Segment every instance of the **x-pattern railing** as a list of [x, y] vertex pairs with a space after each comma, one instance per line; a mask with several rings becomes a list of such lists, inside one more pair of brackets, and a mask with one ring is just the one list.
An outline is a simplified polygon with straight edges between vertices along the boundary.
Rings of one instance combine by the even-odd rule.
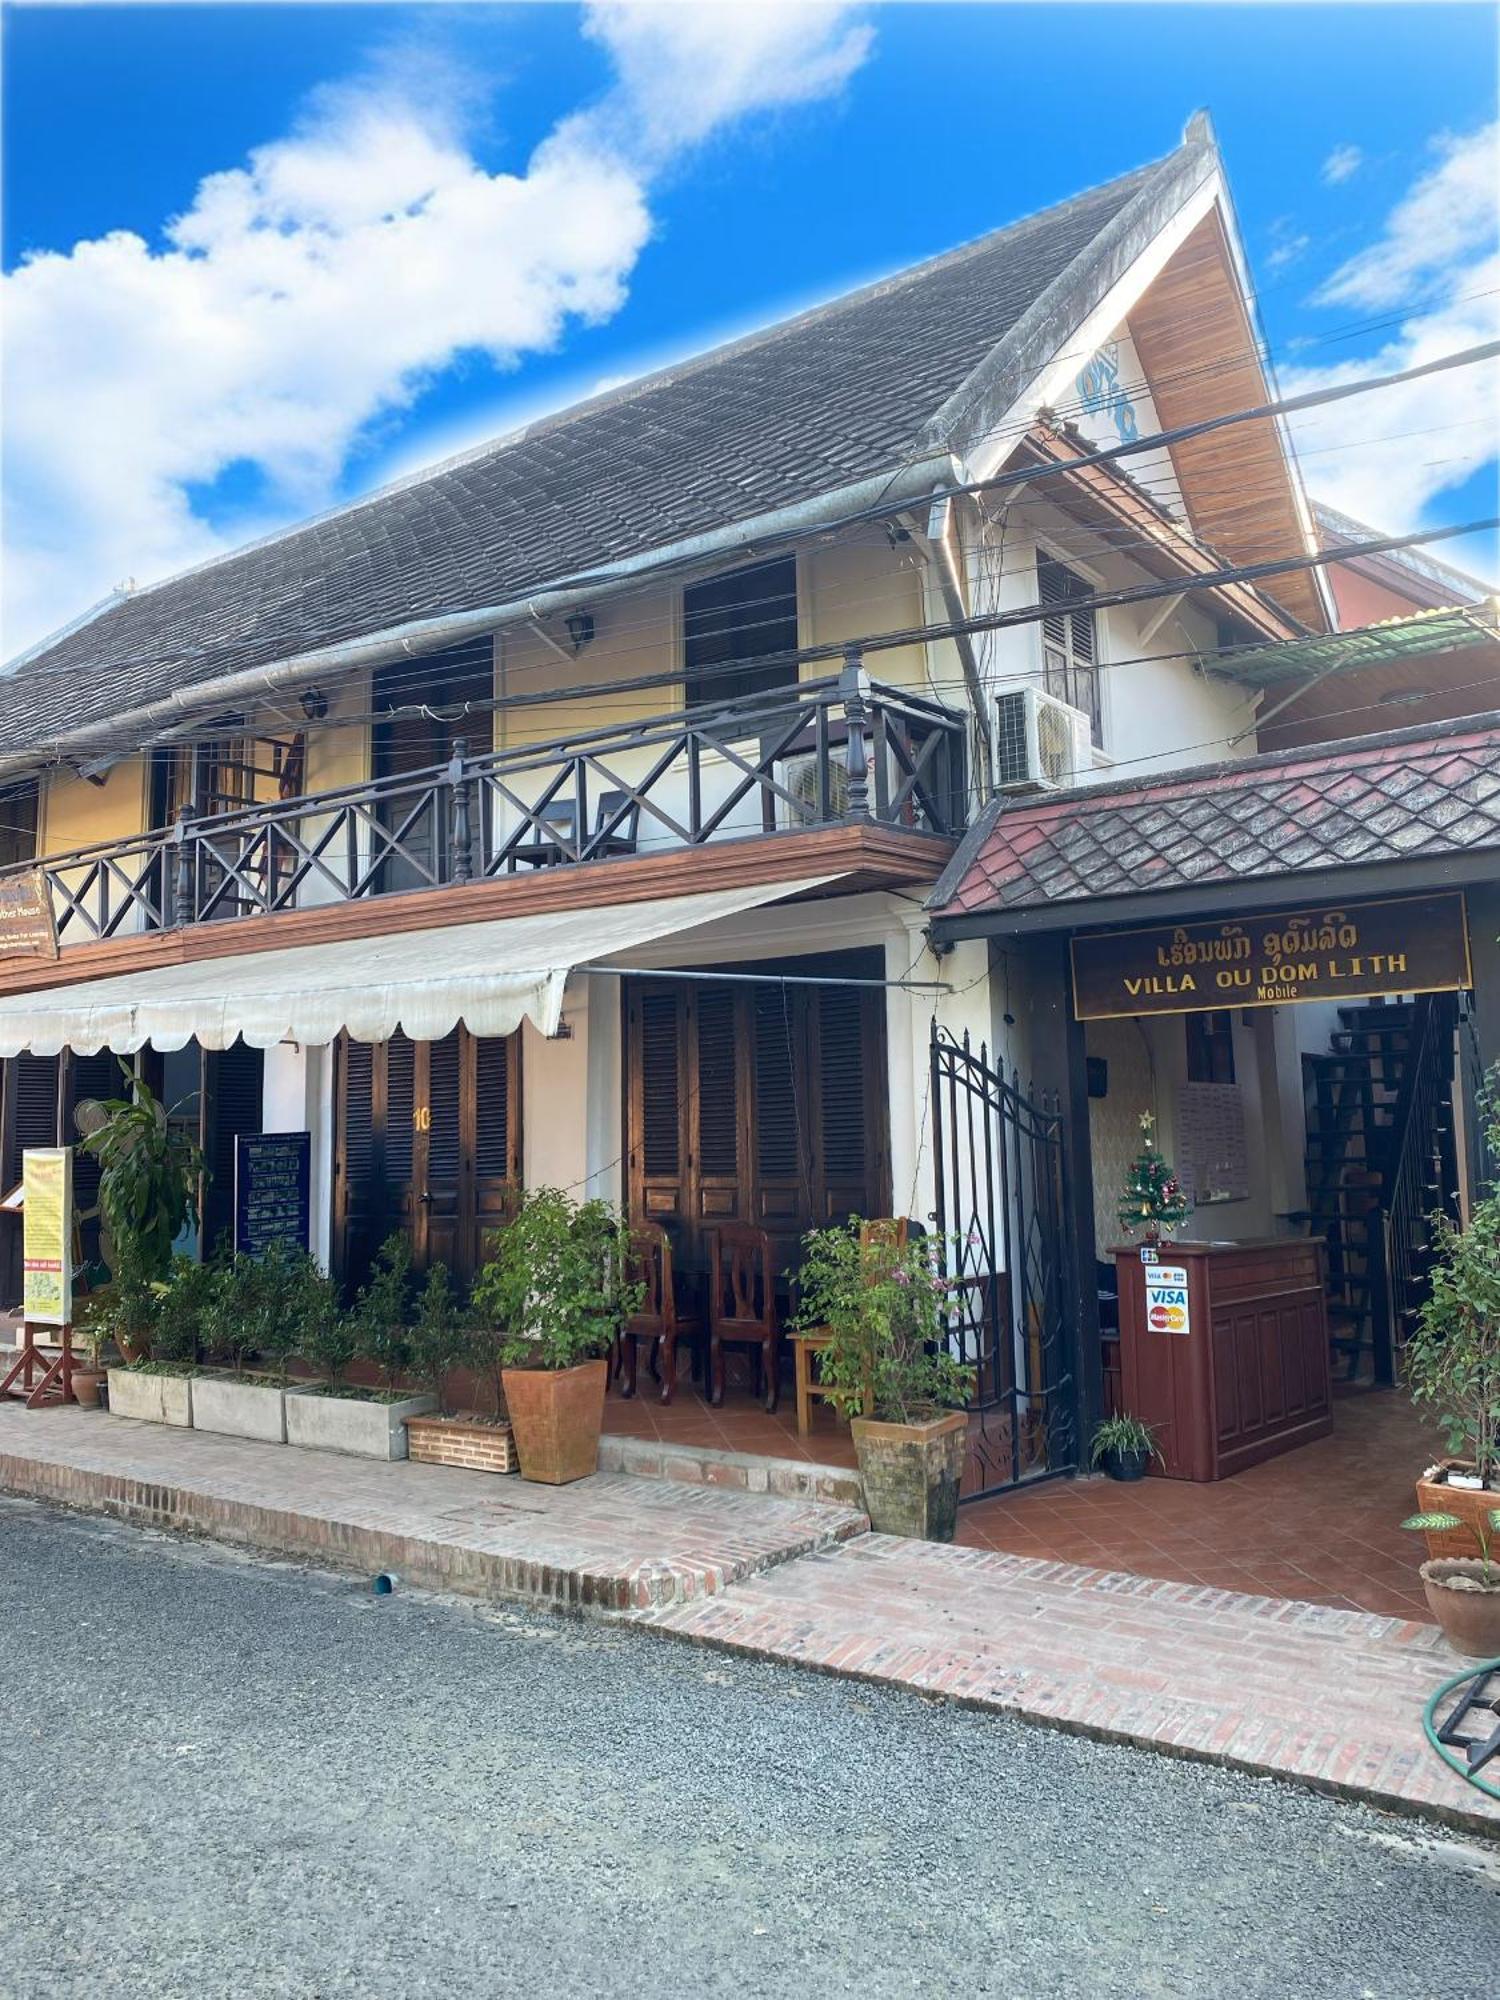
[[184, 810], [172, 826], [146, 835], [45, 860], [63, 943], [343, 901], [680, 845], [867, 820], [956, 836], [966, 818], [966, 722], [955, 712], [899, 689], [872, 684], [853, 657], [840, 675], [758, 697], [656, 717], [521, 748], [470, 757], [460, 739], [447, 764], [210, 817]]

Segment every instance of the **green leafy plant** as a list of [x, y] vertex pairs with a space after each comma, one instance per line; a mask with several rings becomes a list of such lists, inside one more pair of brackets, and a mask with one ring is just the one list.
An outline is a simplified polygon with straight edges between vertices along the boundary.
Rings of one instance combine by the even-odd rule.
[[470, 1359], [471, 1333], [461, 1294], [444, 1263], [432, 1264], [420, 1289], [409, 1335], [412, 1369], [437, 1397], [444, 1415], [449, 1413], [447, 1389], [449, 1374]]
[[165, 1280], [171, 1264], [173, 1244], [184, 1225], [196, 1219], [198, 1188], [203, 1165], [200, 1149], [180, 1128], [172, 1124], [168, 1111], [143, 1080], [122, 1061], [121, 1070], [131, 1091], [128, 1098], [83, 1101], [74, 1114], [84, 1148], [98, 1160], [101, 1248], [114, 1282]]
[[1500, 1564], [1492, 1560], [1493, 1539], [1500, 1534], [1500, 1508], [1484, 1510], [1477, 1521], [1467, 1522], [1456, 1514], [1444, 1511], [1431, 1511], [1412, 1515], [1401, 1523], [1404, 1530], [1435, 1533], [1466, 1529], [1473, 1534], [1480, 1551], [1481, 1581], [1485, 1588], [1500, 1588]]
[[326, 1289], [306, 1297], [297, 1351], [301, 1357], [323, 1373], [328, 1394], [337, 1394], [344, 1387], [344, 1378], [358, 1351], [358, 1330], [352, 1315], [344, 1310], [332, 1285], [327, 1283]]
[[290, 1357], [306, 1353], [331, 1314], [340, 1314], [333, 1286], [307, 1253], [276, 1243], [259, 1259], [241, 1255], [225, 1268], [210, 1294], [206, 1346], [238, 1374], [243, 1374], [253, 1359], [268, 1363], [283, 1387], [288, 1379]]
[[500, 1231], [494, 1257], [477, 1274], [471, 1297], [484, 1326], [480, 1344], [487, 1367], [529, 1366], [553, 1370], [567, 1368], [607, 1352], [625, 1318], [639, 1306], [645, 1287], [629, 1277], [628, 1229], [613, 1205], [597, 1199], [579, 1205], [563, 1190], [542, 1188], [526, 1191], [512, 1220]]
[[225, 1279], [224, 1265], [214, 1262], [203, 1263], [181, 1254], [174, 1257], [166, 1280], [156, 1288], [156, 1304], [150, 1342], [150, 1361], [168, 1368], [192, 1369], [202, 1356], [207, 1330], [213, 1326], [216, 1296]]
[[79, 1330], [95, 1373], [103, 1370], [107, 1351], [113, 1345], [124, 1356], [143, 1358], [150, 1350], [157, 1304], [153, 1288], [138, 1278], [128, 1276], [91, 1293], [80, 1301]]
[[826, 1331], [828, 1339], [819, 1356], [820, 1375], [831, 1402], [847, 1417], [871, 1413], [878, 1420], [906, 1424], [928, 1421], [942, 1409], [963, 1406], [974, 1391], [975, 1373], [949, 1352], [956, 1287], [941, 1271], [941, 1240], [932, 1237], [901, 1246], [883, 1236], [861, 1238], [858, 1218], [851, 1217], [848, 1226], [829, 1226], [806, 1234], [798, 1279], [800, 1298], [793, 1322], [799, 1329]]
[[394, 1231], [381, 1246], [373, 1262], [369, 1279], [358, 1295], [353, 1309], [359, 1355], [379, 1368], [388, 1391], [394, 1393], [403, 1374], [411, 1366], [413, 1350], [409, 1332], [411, 1273], [411, 1250], [406, 1235]]
[[[1492, 1181], [1472, 1210], [1468, 1226], [1461, 1229], [1442, 1211], [1432, 1216], [1430, 1222], [1435, 1260], [1429, 1272], [1429, 1292], [1403, 1356], [1412, 1400], [1433, 1410], [1451, 1456], [1469, 1460], [1484, 1486], [1500, 1487], [1500, 1190]], [[1480, 1103], [1492, 1155], [1500, 1157], [1500, 1067], [1491, 1070]]]
[[1176, 1228], [1192, 1212], [1190, 1201], [1171, 1168], [1156, 1147], [1154, 1135], [1155, 1119], [1151, 1113], [1141, 1114], [1142, 1147], [1131, 1166], [1119, 1199], [1117, 1213], [1122, 1229], [1143, 1231], [1149, 1241], [1157, 1240], [1162, 1230]]
[[1109, 1453], [1128, 1458], [1144, 1451], [1160, 1463], [1164, 1462], [1152, 1428], [1129, 1414], [1120, 1414], [1102, 1420], [1095, 1428], [1091, 1443], [1090, 1463], [1097, 1466]]

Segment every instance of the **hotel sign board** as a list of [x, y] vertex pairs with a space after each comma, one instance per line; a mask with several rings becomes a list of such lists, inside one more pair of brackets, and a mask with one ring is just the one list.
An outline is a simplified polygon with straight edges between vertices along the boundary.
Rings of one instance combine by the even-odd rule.
[[40, 869], [29, 870], [0, 879], [0, 957], [14, 952], [56, 959], [59, 954], [51, 892], [45, 873]]
[[1307, 906], [1224, 921], [1075, 935], [1072, 941], [1073, 1003], [1078, 1020], [1341, 1000], [1370, 995], [1460, 990], [1472, 983], [1463, 893], [1443, 892], [1325, 908]]

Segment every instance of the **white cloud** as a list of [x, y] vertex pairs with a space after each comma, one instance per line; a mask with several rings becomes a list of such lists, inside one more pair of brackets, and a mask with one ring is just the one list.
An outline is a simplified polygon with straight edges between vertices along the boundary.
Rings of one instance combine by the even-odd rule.
[[1365, 163], [1362, 148], [1350, 143], [1344, 143], [1335, 147], [1324, 160], [1320, 171], [1322, 180], [1329, 185], [1339, 185], [1351, 179]]
[[1267, 269], [1279, 271], [1299, 260], [1310, 246], [1311, 238], [1307, 233], [1297, 230], [1291, 217], [1282, 216], [1273, 220], [1268, 229], [1272, 245], [1266, 257]]
[[[1388, 216], [1379, 238], [1339, 268], [1317, 293], [1318, 304], [1404, 309], [1375, 352], [1335, 365], [1283, 368], [1281, 386], [1288, 395], [1380, 374], [1394, 373], [1500, 337], [1500, 263], [1495, 206], [1497, 135], [1494, 126], [1463, 137], [1446, 136], [1435, 144], [1439, 162], [1420, 176]], [[1294, 433], [1309, 490], [1338, 509], [1395, 534], [1431, 525], [1430, 503], [1493, 463], [1500, 454], [1500, 372], [1492, 363], [1449, 370], [1408, 385], [1328, 405], [1296, 420]]]
[[1407, 304], [1415, 287], [1429, 283], [1444, 287], [1452, 267], [1494, 240], [1500, 172], [1500, 125], [1492, 124], [1466, 136], [1442, 135], [1432, 143], [1439, 162], [1420, 177], [1388, 217], [1381, 239], [1343, 264], [1319, 290], [1318, 303], [1381, 307]]
[[[396, 422], [435, 374], [469, 352], [505, 367], [562, 342], [570, 324], [603, 321], [618, 310], [651, 228], [652, 179], [687, 148], [752, 112], [810, 101], [843, 87], [869, 42], [842, 7], [741, 9], [615, 4], [590, 9], [586, 29], [611, 52], [618, 80], [601, 101], [564, 119], [519, 171], [490, 173], [475, 159], [464, 130], [475, 93], [434, 62], [386, 64], [361, 81], [318, 92], [293, 131], [254, 150], [243, 164], [203, 179], [186, 213], [166, 223], [158, 246], [127, 230], [32, 256], [5, 281], [6, 649], [26, 645], [130, 575], [143, 583], [329, 503], [357, 445], [380, 423]], [[227, 539], [195, 508], [193, 492], [248, 469], [258, 507]]]

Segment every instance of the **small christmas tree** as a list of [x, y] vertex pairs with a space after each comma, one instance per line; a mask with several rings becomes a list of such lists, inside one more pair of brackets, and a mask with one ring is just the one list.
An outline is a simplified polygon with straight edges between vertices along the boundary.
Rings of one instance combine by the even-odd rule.
[[1142, 1149], [1132, 1164], [1118, 1206], [1118, 1219], [1125, 1230], [1141, 1230], [1150, 1244], [1159, 1241], [1163, 1229], [1170, 1230], [1185, 1220], [1192, 1206], [1170, 1166], [1157, 1149], [1153, 1138], [1155, 1119], [1150, 1112], [1141, 1114]]

